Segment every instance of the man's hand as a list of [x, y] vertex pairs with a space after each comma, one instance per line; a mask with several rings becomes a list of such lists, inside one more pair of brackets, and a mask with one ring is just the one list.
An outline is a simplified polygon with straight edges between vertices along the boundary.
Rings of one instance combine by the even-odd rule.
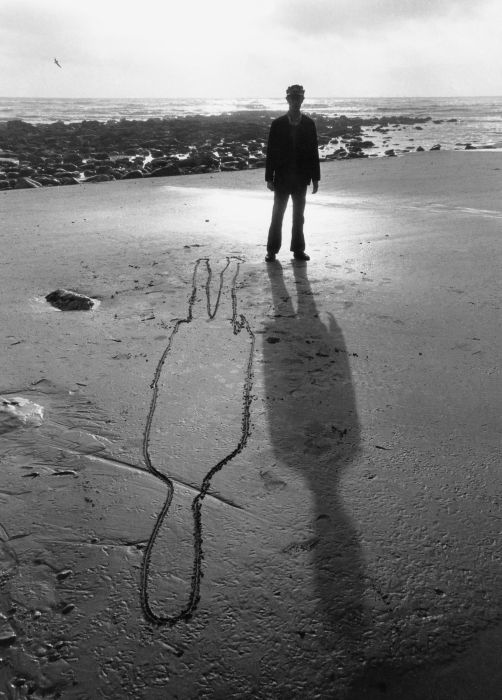
[[274, 191], [274, 185], [273, 181], [267, 181], [267, 187], [270, 191]]
[[319, 182], [317, 181], [313, 181], [312, 186], [312, 194], [315, 194], [318, 190]]

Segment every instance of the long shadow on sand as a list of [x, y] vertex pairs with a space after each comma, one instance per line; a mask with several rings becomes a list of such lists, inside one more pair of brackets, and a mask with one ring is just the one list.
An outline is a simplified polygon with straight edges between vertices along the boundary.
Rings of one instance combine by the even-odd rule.
[[[359, 645], [364, 624], [362, 609], [362, 566], [358, 539], [339, 493], [340, 477], [358, 451], [360, 439], [360, 431], [347, 349], [342, 332], [331, 314], [327, 325], [321, 322], [309, 281], [306, 264], [294, 262], [293, 267], [294, 279], [288, 279], [288, 285], [297, 292], [288, 291], [280, 264], [267, 265], [275, 313], [265, 330], [264, 354], [265, 379], [270, 435], [276, 458], [298, 475], [309, 490], [314, 505], [315, 536], [312, 542], [316, 584], [323, 624], [326, 630], [333, 633], [349, 654]], [[297, 311], [291, 298], [297, 296]]]

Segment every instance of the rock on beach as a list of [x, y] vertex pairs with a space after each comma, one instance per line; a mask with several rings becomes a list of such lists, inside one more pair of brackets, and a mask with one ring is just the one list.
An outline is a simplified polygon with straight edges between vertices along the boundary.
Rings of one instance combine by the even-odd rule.
[[90, 310], [95, 304], [94, 300], [82, 294], [81, 294], [63, 289], [58, 289], [46, 295], [45, 299], [55, 307], [63, 311], [67, 311]]

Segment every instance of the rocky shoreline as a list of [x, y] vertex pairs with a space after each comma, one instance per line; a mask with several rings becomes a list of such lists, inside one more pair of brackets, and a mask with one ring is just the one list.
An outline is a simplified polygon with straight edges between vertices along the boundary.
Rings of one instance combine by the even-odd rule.
[[[97, 183], [114, 180], [239, 170], [265, 167], [266, 144], [270, 122], [283, 112], [242, 111], [219, 115], [140, 120], [61, 122], [34, 125], [20, 120], [0, 122], [0, 190]], [[365, 118], [311, 114], [317, 124], [321, 160], [364, 158], [374, 155], [396, 156], [396, 149], [385, 148], [389, 132], [411, 126], [418, 130], [432, 121], [431, 117], [400, 116]], [[425, 149], [420, 146], [410, 146], [400, 152]], [[380, 140], [378, 152], [375, 136]], [[371, 129], [371, 138], [364, 133]], [[441, 148], [438, 143], [433, 149]]]

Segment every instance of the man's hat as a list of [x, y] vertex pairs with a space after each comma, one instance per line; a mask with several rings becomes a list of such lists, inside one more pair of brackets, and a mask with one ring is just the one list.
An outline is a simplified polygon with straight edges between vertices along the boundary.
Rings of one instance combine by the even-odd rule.
[[298, 84], [295, 84], [288, 87], [286, 93], [287, 96], [293, 95], [297, 95], [303, 97], [304, 97], [305, 93], [303, 86]]

